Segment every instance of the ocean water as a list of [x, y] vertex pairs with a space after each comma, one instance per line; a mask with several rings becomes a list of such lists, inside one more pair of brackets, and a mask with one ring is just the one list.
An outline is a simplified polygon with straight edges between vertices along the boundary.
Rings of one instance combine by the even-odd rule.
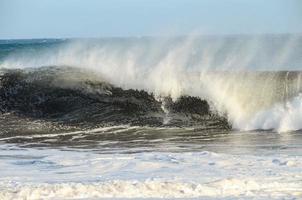
[[168, 38], [124, 38], [5, 40], [0, 42], [0, 199], [188, 199], [302, 199], [302, 71], [302, 35], [238, 36], [203, 36]]

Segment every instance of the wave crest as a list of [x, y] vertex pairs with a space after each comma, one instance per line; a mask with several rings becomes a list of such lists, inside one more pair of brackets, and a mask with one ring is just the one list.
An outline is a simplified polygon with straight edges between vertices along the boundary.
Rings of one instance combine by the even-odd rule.
[[[0, 109], [2, 113], [12, 113], [15, 115], [35, 119], [41, 119], [82, 128], [92, 128], [98, 126], [118, 125], [125, 124], [147, 126], [178, 126], [182, 127], [193, 126], [209, 127], [213, 124], [217, 124], [215, 128], [229, 128], [228, 124], [225, 119], [211, 112], [208, 102], [197, 97], [183, 96], [174, 102], [170, 96], [162, 97], [160, 101], [155, 95], [142, 90], [128, 89], [124, 90], [109, 83], [94, 79], [90, 74], [92, 72], [84, 72], [76, 68], [66, 67], [45, 67], [45, 68], [21, 70], [9, 70], [2, 73], [0, 80], [1, 81], [0, 96], [1, 102]], [[169, 123], [165, 123], [166, 117], [170, 118]], [[163, 103], [166, 110], [163, 110]]]

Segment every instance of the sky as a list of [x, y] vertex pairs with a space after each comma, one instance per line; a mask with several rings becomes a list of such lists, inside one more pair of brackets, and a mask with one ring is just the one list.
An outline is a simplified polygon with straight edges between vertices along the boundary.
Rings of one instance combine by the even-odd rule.
[[217, 35], [224, 34], [264, 34], [287, 33], [302, 33], [302, 0], [0, 0], [0, 39], [45, 38], [93, 37], [113, 37], [162, 36], [196, 34], [213, 34]]

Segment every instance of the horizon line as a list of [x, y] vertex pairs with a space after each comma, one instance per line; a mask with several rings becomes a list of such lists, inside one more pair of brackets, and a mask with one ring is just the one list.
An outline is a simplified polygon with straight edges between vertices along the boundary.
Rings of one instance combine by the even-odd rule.
[[6, 40], [52, 40], [50, 39], [55, 40], [84, 39], [127, 39], [132, 38], [136, 39], [143, 38], [172, 38], [193, 37], [222, 37], [243, 36], [284, 36], [289, 35], [302, 36], [302, 32], [287, 33], [283, 32], [285, 33], [233, 33], [213, 34], [188, 34], [168, 35], [149, 35], [119, 36], [104, 36], [78, 37], [72, 37], [74, 36], [66, 37], [47, 37], [19, 38], [0, 38], [1, 41]]

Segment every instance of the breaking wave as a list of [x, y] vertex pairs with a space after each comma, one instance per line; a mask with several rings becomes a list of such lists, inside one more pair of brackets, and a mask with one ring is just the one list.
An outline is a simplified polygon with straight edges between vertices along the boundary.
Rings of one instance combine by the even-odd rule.
[[[44, 119], [53, 122], [84, 127], [115, 125], [124, 124], [150, 126], [200, 126], [209, 128], [248, 130], [274, 130], [280, 132], [298, 130], [302, 129], [301, 105], [302, 73], [298, 70], [302, 63], [300, 55], [302, 51], [300, 36], [282, 35], [284, 36], [272, 36], [250, 37], [244, 36], [220, 38], [210, 37], [183, 37], [170, 39], [164, 38], [117, 38], [94, 40], [61, 40], [21, 42], [17, 41], [1, 43], [1, 49], [6, 49], [6, 55], [2, 57], [0, 64], [2, 69], [1, 88], [1, 113], [13, 113], [17, 116]], [[11, 68], [22, 68], [17, 70]]]
[[43, 119], [43, 120], [57, 123], [61, 125], [77, 127], [81, 129], [86, 128], [90, 128], [120, 125], [145, 126], [160, 127], [164, 126], [168, 127], [172, 126], [182, 127], [197, 126], [207, 128], [221, 128], [228, 129], [228, 124], [226, 119], [211, 111], [207, 101], [198, 97], [188, 96], [184, 95], [173, 101], [170, 96], [162, 96], [160, 97], [142, 90], [130, 89], [123, 89], [106, 82], [102, 81], [103, 79], [89, 71], [85, 71], [69, 67], [44, 67], [44, 68], [20, 70], [11, 70], [3, 71], [0, 80], [1, 85], [0, 92], [0, 97], [1, 101], [0, 108], [1, 112], [5, 115], [4, 121], [12, 118], [18, 116], [22, 119]]

